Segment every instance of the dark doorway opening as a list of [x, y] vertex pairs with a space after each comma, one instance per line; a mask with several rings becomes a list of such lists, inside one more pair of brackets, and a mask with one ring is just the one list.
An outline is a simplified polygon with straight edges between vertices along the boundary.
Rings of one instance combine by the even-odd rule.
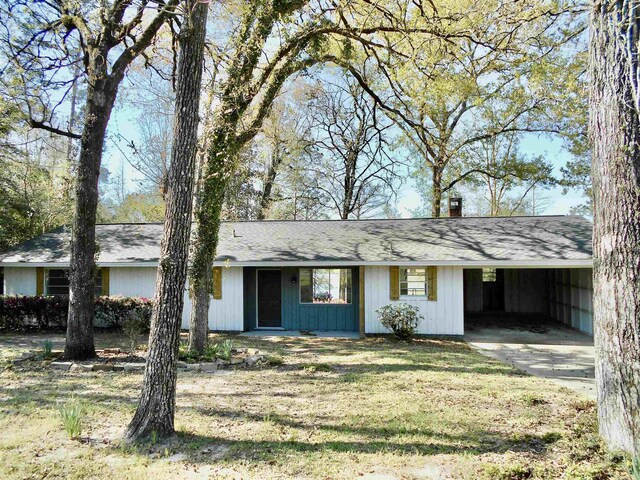
[[492, 269], [488, 268], [483, 270], [482, 284], [483, 294], [483, 311], [499, 312], [505, 310], [505, 277], [503, 269]]
[[282, 328], [282, 276], [280, 270], [257, 270], [257, 328]]

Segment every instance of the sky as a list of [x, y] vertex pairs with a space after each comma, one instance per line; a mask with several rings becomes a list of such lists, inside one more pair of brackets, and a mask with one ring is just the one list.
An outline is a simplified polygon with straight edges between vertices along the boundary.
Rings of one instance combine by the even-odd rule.
[[[529, 156], [544, 156], [554, 167], [554, 173], [557, 179], [562, 176], [560, 169], [571, 159], [571, 155], [565, 150], [562, 140], [532, 134], [523, 137], [520, 147], [523, 153]], [[548, 197], [548, 203], [540, 215], [569, 215], [571, 208], [585, 203], [586, 198], [577, 190], [572, 190], [563, 195], [563, 187], [558, 186], [542, 191], [543, 195]], [[409, 179], [399, 194], [398, 209], [402, 217], [411, 217], [411, 211], [422, 206], [422, 201], [413, 180]]]

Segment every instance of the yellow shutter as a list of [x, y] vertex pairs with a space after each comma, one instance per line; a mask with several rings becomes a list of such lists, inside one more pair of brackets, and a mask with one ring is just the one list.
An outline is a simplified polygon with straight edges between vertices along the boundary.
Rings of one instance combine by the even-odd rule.
[[40, 296], [44, 294], [44, 268], [42, 267], [37, 267], [36, 270], [36, 295]]
[[222, 267], [214, 267], [212, 270], [212, 282], [213, 286], [212, 290], [213, 298], [216, 299], [222, 299]]
[[399, 266], [389, 266], [390, 290], [390, 300], [398, 300], [400, 295], [399, 288]]
[[428, 301], [437, 301], [437, 267], [432, 266], [427, 267], [427, 279], [428, 297]]
[[105, 267], [101, 268], [102, 275], [101, 279], [102, 285], [102, 290], [101, 294], [104, 296], [109, 296], [110, 294], [110, 272], [109, 267]]

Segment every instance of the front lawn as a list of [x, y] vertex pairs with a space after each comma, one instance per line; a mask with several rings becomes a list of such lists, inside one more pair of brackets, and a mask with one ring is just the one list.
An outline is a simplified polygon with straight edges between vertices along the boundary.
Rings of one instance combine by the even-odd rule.
[[[142, 374], [115, 372], [57, 372], [28, 365], [16, 367], [3, 360], [0, 376], [0, 478], [168, 478], [386, 478], [496, 478], [501, 479], [556, 478], [595, 479], [626, 478], [624, 459], [603, 452], [596, 434], [596, 414], [594, 404], [569, 391], [478, 354], [460, 341], [420, 340], [409, 345], [384, 338], [360, 340], [305, 337], [267, 340], [227, 335], [211, 335], [214, 342], [230, 337], [235, 346], [257, 348], [271, 355], [272, 366], [212, 374], [180, 371], [176, 425], [180, 437], [178, 443], [131, 448], [118, 440], [135, 410]], [[57, 405], [73, 400], [80, 402], [87, 413], [81, 440], [68, 440], [61, 424]], [[20, 350], [20, 343], [8, 334], [0, 337], [4, 358]], [[127, 343], [112, 335], [98, 338], [98, 345], [111, 346]]]

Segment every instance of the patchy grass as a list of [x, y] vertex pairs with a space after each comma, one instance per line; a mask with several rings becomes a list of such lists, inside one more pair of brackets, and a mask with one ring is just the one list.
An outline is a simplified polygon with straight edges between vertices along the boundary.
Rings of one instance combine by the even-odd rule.
[[[389, 478], [468, 478], [530, 479], [548, 478], [585, 479], [629, 478], [625, 458], [605, 453], [597, 436], [594, 403], [576, 399], [576, 394], [482, 356], [458, 341], [421, 339], [409, 344], [383, 339], [270, 338], [212, 335], [213, 343], [231, 339], [235, 347], [260, 349], [273, 359], [270, 367], [242, 370], [225, 375], [179, 372], [176, 424], [179, 440], [166, 445], [157, 441], [141, 446], [125, 445], [119, 440], [135, 409], [142, 375], [98, 372], [64, 373], [3, 363], [0, 378], [0, 478], [340, 478], [347, 479], [380, 475]], [[83, 404], [85, 421], [81, 439], [71, 441], [64, 432], [57, 405], [74, 399]], [[120, 346], [126, 339], [99, 336], [98, 345]], [[14, 338], [0, 336], [0, 345], [19, 353]]]

